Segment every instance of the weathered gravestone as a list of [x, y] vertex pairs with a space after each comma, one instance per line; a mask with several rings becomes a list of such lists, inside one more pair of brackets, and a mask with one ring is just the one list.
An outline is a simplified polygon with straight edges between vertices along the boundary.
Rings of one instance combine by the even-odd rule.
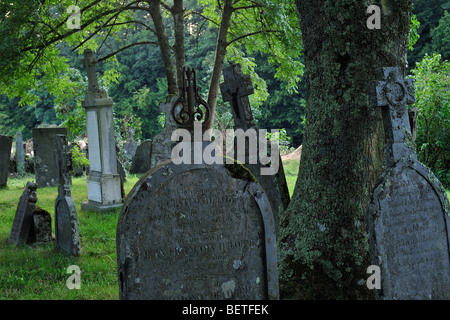
[[[278, 213], [286, 209], [290, 202], [290, 198], [282, 162], [278, 150], [269, 150], [277, 156], [276, 163], [270, 163], [270, 165], [278, 165], [278, 169], [272, 174], [261, 174], [261, 168], [268, 165], [262, 163], [260, 153], [262, 146], [262, 142], [268, 144], [264, 136], [264, 142], [260, 139], [259, 143], [255, 140], [246, 139], [245, 131], [254, 130], [255, 134], [255, 138], [259, 136], [259, 130], [253, 117], [248, 96], [253, 94], [253, 87], [250, 75], [244, 75], [239, 64], [235, 64], [228, 67], [223, 70], [224, 80], [220, 87], [223, 100], [230, 103], [235, 125], [235, 142], [234, 151], [231, 157], [239, 159], [238, 144], [245, 144], [245, 159], [240, 161], [251, 171], [263, 188], [269, 199], [277, 219]], [[240, 135], [238, 129], [242, 130]]]
[[32, 223], [31, 223], [27, 241], [27, 244], [38, 244], [48, 242], [53, 240], [52, 236], [52, 232], [51, 217], [50, 213], [43, 209], [38, 207], [36, 207], [33, 213], [32, 218]]
[[165, 102], [161, 102], [159, 106], [159, 111], [165, 113], [165, 122], [164, 127], [161, 133], [156, 136], [152, 141], [150, 161], [150, 168], [155, 166], [162, 162], [171, 158], [171, 152], [174, 145], [174, 142], [171, 141], [171, 136], [173, 131], [177, 129], [177, 125], [172, 116], [171, 112], [178, 97], [173, 95], [169, 96]]
[[24, 148], [22, 134], [21, 132], [17, 132], [16, 135], [15, 143], [16, 147], [16, 151], [15, 155], [16, 163], [17, 173], [22, 174], [25, 170], [25, 165]]
[[25, 189], [23, 193], [20, 198], [16, 211], [9, 239], [9, 243], [16, 245], [21, 245], [26, 243], [30, 229], [31, 224], [33, 223], [32, 219], [34, 211], [36, 207], [37, 198], [36, 194], [37, 184], [33, 182], [27, 182]]
[[[172, 158], [151, 169], [139, 180], [126, 199], [119, 218], [116, 237], [119, 291], [120, 299], [275, 299], [279, 298], [275, 225], [269, 201], [262, 189], [248, 170], [241, 165], [233, 164], [189, 164], [184, 163], [178, 164]], [[186, 100], [184, 90], [179, 101], [183, 106], [185, 124], [190, 123], [190, 133], [193, 129], [195, 109], [192, 105], [194, 90], [189, 90]], [[191, 146], [191, 159], [195, 157], [198, 148]]]
[[80, 253], [80, 240], [78, 222], [78, 218], [75, 204], [71, 196], [70, 183], [70, 171], [72, 167], [71, 160], [71, 155], [68, 151], [67, 139], [65, 135], [56, 135], [56, 150], [54, 154], [55, 160], [58, 164], [59, 183], [58, 188], [58, 195], [55, 202], [55, 235], [56, 245], [63, 251], [72, 255], [78, 256]]
[[[136, 184], [126, 200], [120, 215], [117, 228], [117, 256], [120, 299], [278, 299], [278, 278], [276, 256], [276, 236], [274, 222], [269, 203], [260, 186], [255, 182], [239, 177], [236, 168], [228, 170], [222, 165], [175, 165], [169, 160], [152, 169]], [[243, 175], [252, 176], [244, 171]]]
[[9, 173], [9, 168], [11, 152], [12, 141], [12, 137], [8, 136], [0, 135], [0, 187], [6, 187]]
[[411, 136], [406, 104], [415, 102], [413, 80], [403, 80], [399, 68], [382, 68], [377, 75], [378, 81], [371, 83], [370, 105], [382, 107], [386, 140], [386, 169], [378, 180], [371, 196], [368, 208], [369, 234], [369, 241], [372, 260], [372, 264], [379, 266], [381, 273], [381, 289], [376, 292], [379, 299], [450, 299], [450, 258], [449, 235], [450, 225], [448, 200], [441, 185], [432, 172], [418, 161], [410, 142]]
[[58, 165], [55, 161], [54, 157], [55, 143], [55, 137], [59, 134], [67, 135], [67, 128], [34, 128], [32, 129], [35, 169], [36, 183], [41, 187], [47, 187], [56, 186], [58, 183]]
[[129, 157], [132, 159], [134, 156], [136, 152], [137, 147], [137, 143], [138, 142], [134, 141], [133, 136], [134, 131], [133, 130], [130, 126], [128, 129], [127, 127], [127, 132], [128, 136], [127, 140], [123, 145], [124, 149]]
[[150, 140], [145, 140], [138, 146], [135, 155], [134, 155], [130, 169], [130, 173], [135, 174], [141, 173], [145, 173], [150, 169], [151, 149], [152, 141]]
[[108, 96], [105, 90], [98, 85], [96, 70], [97, 59], [93, 57], [91, 50], [87, 49], [85, 55], [83, 62], [87, 70], [88, 80], [88, 88], [83, 105], [86, 111], [86, 121], [89, 149], [89, 174], [87, 179], [88, 201], [81, 204], [81, 210], [105, 211], [120, 207], [122, 203], [120, 177], [117, 170], [117, 164], [113, 117], [113, 101]]

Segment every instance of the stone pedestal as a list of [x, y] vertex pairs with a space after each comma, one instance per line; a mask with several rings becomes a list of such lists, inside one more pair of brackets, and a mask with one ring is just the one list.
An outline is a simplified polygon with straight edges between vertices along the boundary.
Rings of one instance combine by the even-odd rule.
[[85, 54], [85, 59], [84, 63], [88, 71], [89, 86], [83, 106], [86, 111], [86, 119], [89, 149], [89, 158], [90, 168], [87, 180], [88, 196], [88, 201], [81, 204], [81, 209], [85, 210], [104, 211], [113, 209], [122, 206], [122, 201], [120, 183], [120, 176], [117, 170], [117, 163], [115, 145], [113, 115], [113, 100], [107, 96], [106, 91], [98, 86], [95, 70], [97, 60], [92, 57], [92, 53], [88, 49]]

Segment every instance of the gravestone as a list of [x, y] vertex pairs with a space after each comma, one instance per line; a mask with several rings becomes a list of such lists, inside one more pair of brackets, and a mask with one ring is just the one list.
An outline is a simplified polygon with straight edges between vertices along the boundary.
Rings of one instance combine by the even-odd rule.
[[[259, 130], [253, 117], [248, 96], [253, 94], [253, 87], [250, 75], [244, 75], [239, 64], [235, 64], [223, 69], [224, 81], [220, 86], [222, 97], [225, 102], [230, 102], [232, 112], [235, 124], [234, 129], [250, 130], [255, 130], [259, 137]], [[279, 168], [275, 175], [261, 175], [261, 169], [264, 165], [260, 162], [260, 156], [258, 147], [262, 148], [260, 143], [253, 149], [257, 155], [250, 154], [252, 149], [249, 145], [250, 141], [245, 141], [245, 160], [244, 165], [251, 171], [263, 188], [269, 199], [275, 215], [276, 223], [278, 223], [278, 213], [286, 209], [289, 204], [290, 200], [289, 192], [280, 155], [278, 153], [278, 162]], [[235, 138], [235, 145], [232, 157], [237, 159], [238, 153], [236, 143], [238, 142]], [[250, 160], [253, 155], [255, 159], [254, 163]], [[269, 152], [278, 152], [278, 150], [272, 150]]]
[[130, 169], [130, 173], [135, 174], [146, 173], [150, 168], [151, 151], [152, 141], [150, 140], [145, 140], [138, 146], [135, 155], [134, 155]]
[[27, 182], [25, 189], [20, 198], [16, 211], [9, 239], [9, 243], [16, 245], [20, 245], [25, 244], [28, 238], [30, 227], [33, 222], [33, 214], [36, 207], [37, 198], [36, 194], [37, 184], [33, 182]]
[[33, 140], [35, 175], [37, 184], [41, 187], [47, 187], [56, 186], [58, 183], [58, 165], [55, 161], [54, 157], [55, 143], [55, 137], [59, 134], [67, 135], [67, 128], [33, 128], [32, 131]]
[[126, 142], [124, 143], [123, 147], [127, 154], [130, 158], [131, 159], [133, 158], [136, 152], [137, 147], [137, 143], [138, 142], [134, 141], [133, 136], [134, 131], [133, 130], [131, 127], [128, 127], [127, 130], [128, 137]]
[[22, 134], [21, 132], [17, 132], [16, 135], [16, 139], [15, 143], [16, 147], [16, 151], [15, 155], [17, 172], [18, 174], [24, 173], [25, 169], [25, 165], [24, 148]]
[[68, 150], [67, 139], [65, 135], [56, 135], [56, 150], [54, 154], [55, 159], [58, 164], [59, 183], [58, 188], [58, 195], [55, 202], [55, 235], [56, 245], [63, 251], [72, 255], [77, 256], [80, 254], [80, 241], [77, 212], [75, 204], [71, 196], [70, 181], [70, 172], [72, 167], [71, 160], [71, 155]]
[[399, 68], [383, 68], [377, 72], [377, 80], [370, 84], [370, 105], [382, 107], [386, 141], [386, 168], [377, 182], [370, 198], [368, 209], [369, 240], [372, 263], [380, 267], [381, 275], [381, 289], [377, 291], [377, 299], [450, 299], [450, 259], [449, 236], [450, 220], [448, 215], [450, 208], [442, 186], [431, 171], [417, 160], [417, 156], [412, 148], [408, 113], [406, 104], [415, 102], [413, 80], [403, 80]]
[[121, 207], [122, 203], [120, 181], [120, 177], [117, 170], [117, 164], [113, 117], [113, 101], [108, 96], [105, 90], [98, 85], [96, 70], [97, 59], [93, 57], [91, 49], [85, 50], [83, 64], [87, 70], [88, 78], [88, 88], [83, 105], [86, 111], [86, 121], [89, 149], [89, 174], [87, 179], [88, 201], [81, 204], [81, 210], [91, 210], [99, 212]]
[[164, 127], [161, 133], [156, 136], [152, 141], [150, 163], [150, 168], [155, 166], [162, 162], [171, 158], [171, 152], [174, 145], [174, 142], [171, 141], [171, 136], [173, 131], [177, 129], [177, 125], [172, 116], [171, 112], [178, 97], [176, 96], [169, 96], [166, 101], [159, 104], [159, 111], [165, 113], [165, 122]]
[[8, 136], [0, 135], [0, 187], [6, 187], [9, 173], [10, 158], [11, 152], [12, 141], [12, 137]]
[[[169, 159], [150, 169], [136, 184], [127, 197], [119, 217], [116, 236], [119, 290], [120, 299], [271, 299], [279, 298], [275, 224], [269, 200], [248, 169], [238, 164], [191, 164], [184, 163], [176, 164], [175, 159]], [[187, 71], [189, 86], [185, 86], [184, 78], [182, 95], [177, 101], [183, 106], [179, 113], [186, 112], [185, 117], [179, 117], [187, 122], [178, 124], [193, 133], [195, 125], [203, 126], [201, 119], [192, 117], [196, 114], [193, 95], [198, 98], [198, 90], [189, 90], [185, 98], [185, 88], [195, 88], [195, 72]], [[190, 150], [192, 160], [198, 151], [195, 143], [203, 140], [194, 134], [194, 141], [179, 143], [192, 143]], [[209, 115], [209, 106], [203, 101], [208, 110], [202, 115]], [[200, 149], [210, 146], [202, 143]], [[194, 84], [189, 83], [193, 74]], [[172, 114], [175, 119], [179, 114]]]
[[45, 210], [41, 208], [37, 207], [34, 211], [32, 217], [32, 223], [30, 227], [30, 230], [28, 235], [27, 244], [38, 244], [47, 242], [52, 241], [52, 232], [51, 217], [50, 213]]
[[120, 214], [117, 229], [117, 256], [120, 299], [278, 299], [278, 279], [276, 259], [276, 237], [274, 221], [266, 195], [257, 183], [240, 178], [236, 170], [228, 169], [223, 165], [175, 165], [169, 159], [149, 171], [135, 186], [127, 198]]

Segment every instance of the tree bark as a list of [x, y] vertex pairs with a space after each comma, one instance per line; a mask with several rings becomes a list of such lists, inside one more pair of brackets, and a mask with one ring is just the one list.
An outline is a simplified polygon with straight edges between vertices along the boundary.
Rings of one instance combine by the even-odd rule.
[[168, 94], [178, 94], [177, 77], [176, 70], [173, 63], [170, 46], [168, 42], [161, 13], [161, 0], [151, 0], [153, 1], [148, 1], [149, 9], [154, 25], [156, 34], [158, 41], [164, 67], [166, 73], [166, 77], [168, 85]]
[[172, 9], [172, 14], [174, 22], [174, 35], [175, 39], [174, 46], [174, 50], [176, 70], [176, 76], [178, 88], [182, 87], [183, 68], [186, 64], [185, 53], [185, 40], [184, 19], [184, 15], [183, 0], [175, 0]]
[[215, 114], [217, 99], [219, 92], [220, 81], [225, 57], [226, 53], [227, 43], [227, 36], [228, 30], [230, 26], [231, 18], [233, 11], [233, 0], [224, 0], [223, 7], [221, 22], [219, 28], [216, 48], [213, 71], [212, 73], [207, 101], [210, 108], [210, 116], [209, 120], [205, 124], [206, 128], [209, 129], [213, 127], [214, 122], [215, 118]]
[[306, 106], [306, 123], [301, 163], [297, 182], [290, 205], [281, 217], [279, 239], [281, 294], [283, 298], [300, 299], [345, 299], [374, 298], [374, 292], [367, 289], [365, 282], [369, 276], [365, 271], [370, 264], [366, 220], [366, 211], [369, 193], [382, 170], [384, 142], [384, 136], [380, 109], [368, 107], [368, 82], [375, 79], [375, 70], [382, 66], [399, 66], [404, 70], [408, 39], [411, 9], [411, 0], [385, 0], [372, 3], [381, 7], [381, 29], [368, 29], [366, 22], [370, 15], [366, 13], [367, 7], [357, 0], [319, 1], [295, 0], [301, 24], [305, 58]]

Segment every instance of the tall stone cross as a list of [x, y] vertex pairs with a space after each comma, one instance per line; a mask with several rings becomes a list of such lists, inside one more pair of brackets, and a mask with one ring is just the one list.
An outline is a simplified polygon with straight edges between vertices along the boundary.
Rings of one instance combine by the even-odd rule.
[[87, 71], [88, 81], [88, 90], [95, 90], [99, 89], [98, 80], [97, 82], [96, 66], [98, 62], [97, 57], [96, 59], [93, 55], [92, 50], [88, 49], [87, 48], [84, 54], [83, 66], [85, 67]]
[[[250, 75], [244, 75], [239, 64], [235, 64], [223, 69], [224, 82], [220, 86], [222, 96], [224, 101], [230, 102], [235, 124], [234, 129], [241, 129], [245, 131], [254, 130], [260, 132], [253, 117], [248, 96], [254, 92]], [[286, 209], [290, 201], [289, 193], [285, 177], [284, 170], [280, 155], [278, 153], [278, 161], [279, 167], [278, 172], [274, 175], [260, 175], [262, 165], [259, 153], [259, 148], [261, 148], [261, 140], [258, 144], [257, 148], [253, 148], [250, 141], [244, 139], [246, 158], [245, 165], [257, 179], [265, 191], [270, 202], [275, 218], [276, 223], [278, 224], [278, 213]], [[233, 154], [231, 157], [237, 159], [238, 142], [235, 137]], [[256, 159], [256, 163], [252, 162], [252, 159]]]
[[251, 110], [248, 96], [254, 93], [254, 91], [250, 75], [243, 75], [240, 64], [235, 64], [223, 69], [224, 82], [220, 86], [222, 97], [225, 102], [230, 102], [235, 123], [235, 128], [241, 128], [244, 130], [256, 126]]
[[388, 166], [408, 157], [416, 159], [416, 155], [414, 151], [411, 147], [412, 142], [411, 135], [411, 130], [409, 121], [407, 104], [411, 104], [415, 102], [415, 91], [412, 79], [403, 79], [400, 69], [397, 67], [380, 68], [377, 72], [377, 81], [370, 82], [369, 93], [369, 102], [372, 107], [383, 107], [383, 117], [386, 140], [386, 158]]

